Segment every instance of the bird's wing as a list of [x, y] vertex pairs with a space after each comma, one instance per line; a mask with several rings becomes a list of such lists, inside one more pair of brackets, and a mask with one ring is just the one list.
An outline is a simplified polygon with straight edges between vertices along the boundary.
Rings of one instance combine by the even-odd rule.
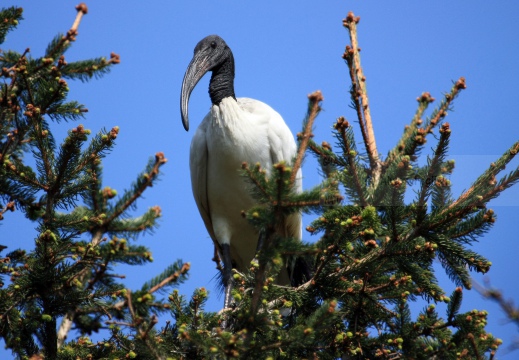
[[[292, 133], [280, 115], [268, 105], [256, 100], [246, 99], [242, 99], [242, 108], [252, 107], [256, 113], [263, 113], [268, 119], [268, 140], [270, 151], [271, 165], [284, 161], [289, 164], [293, 161], [297, 153], [297, 146]], [[302, 239], [302, 224], [301, 215], [297, 213], [287, 217], [284, 224], [285, 232], [284, 236]], [[296, 193], [302, 192], [302, 172], [299, 168], [294, 185]]]
[[[295, 158], [297, 151], [297, 146], [292, 133], [284, 121], [279, 113], [278, 113], [268, 105], [260, 101], [247, 98], [239, 98], [238, 101], [242, 109], [253, 114], [261, 114], [262, 119], [268, 120], [268, 142], [270, 153], [270, 158], [271, 162], [268, 166], [284, 161], [290, 164]], [[285, 219], [285, 236], [302, 239], [302, 223], [300, 214], [294, 214]], [[294, 186], [297, 193], [302, 192], [302, 171], [299, 169]]]
[[221, 254], [221, 249], [215, 235], [211, 218], [207, 190], [207, 171], [208, 151], [206, 138], [206, 134], [208, 121], [204, 118], [201, 124], [197, 129], [191, 143], [190, 154], [190, 168], [192, 188], [194, 198], [207, 230], [209, 234], [220, 254]]
[[[242, 109], [255, 114], [261, 114], [262, 119], [267, 123], [267, 138], [270, 156], [270, 162], [269, 167], [282, 161], [291, 165], [297, 154], [297, 146], [292, 133], [280, 115], [268, 105], [256, 100], [241, 98], [239, 101]], [[287, 272], [280, 272], [278, 280], [280, 284], [288, 284], [299, 285], [310, 278], [309, 266], [306, 260], [288, 256], [286, 260]], [[302, 240], [302, 218], [301, 213], [297, 212], [286, 217], [277, 229], [281, 236]], [[302, 192], [302, 170], [299, 169], [295, 180], [294, 189], [296, 193]]]
[[261, 121], [265, 121], [267, 123], [268, 139], [270, 150], [271, 161], [272, 165], [282, 161], [289, 163], [291, 163], [294, 157], [296, 156], [297, 148], [293, 135], [279, 113], [278, 113], [268, 105], [260, 101], [247, 98], [239, 98], [238, 101], [242, 109], [250, 113], [261, 117]]

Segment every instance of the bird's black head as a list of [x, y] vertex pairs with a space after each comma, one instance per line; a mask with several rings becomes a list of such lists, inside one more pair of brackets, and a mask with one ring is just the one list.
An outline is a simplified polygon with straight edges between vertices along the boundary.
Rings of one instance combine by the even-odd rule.
[[187, 132], [189, 128], [188, 109], [188, 103], [190, 95], [196, 85], [199, 81], [208, 71], [212, 71], [212, 75], [209, 88], [209, 92], [212, 103], [216, 105], [220, 103], [222, 99], [229, 96], [234, 98], [234, 61], [232, 53], [230, 49], [222, 38], [216, 35], [210, 35], [200, 41], [196, 46], [194, 50], [194, 56], [189, 64], [183, 79], [181, 94], [181, 113], [183, 125]]

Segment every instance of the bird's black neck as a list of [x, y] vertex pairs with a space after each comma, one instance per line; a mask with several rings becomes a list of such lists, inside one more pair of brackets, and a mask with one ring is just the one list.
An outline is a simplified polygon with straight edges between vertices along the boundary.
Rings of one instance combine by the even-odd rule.
[[212, 74], [209, 86], [209, 94], [213, 105], [218, 105], [225, 97], [231, 97], [235, 99], [234, 86], [235, 68], [233, 55], [231, 51], [227, 48], [228, 53], [227, 58], [222, 64], [212, 69]]

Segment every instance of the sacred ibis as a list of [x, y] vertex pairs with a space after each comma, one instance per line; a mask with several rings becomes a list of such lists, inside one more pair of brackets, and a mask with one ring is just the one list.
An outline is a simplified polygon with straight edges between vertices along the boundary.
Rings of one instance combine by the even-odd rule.
[[[189, 130], [188, 105], [189, 97], [199, 80], [208, 72], [212, 72], [209, 87], [209, 93], [212, 105], [193, 137], [190, 150], [190, 169], [193, 194], [200, 213], [223, 263], [223, 283], [225, 287], [224, 309], [230, 306], [232, 283], [232, 266], [239, 271], [246, 271], [255, 255], [259, 234], [241, 215], [241, 210], [247, 210], [254, 206], [255, 202], [250, 193], [249, 185], [239, 172], [242, 163], [254, 164], [258, 163], [269, 173], [273, 165], [282, 161], [290, 163], [296, 155], [297, 148], [292, 134], [280, 115], [269, 106], [262, 102], [247, 98], [236, 98], [234, 90], [235, 64], [232, 51], [222, 38], [216, 35], [210, 35], [201, 40], [194, 49], [194, 55], [184, 75], [181, 92], [181, 115], [185, 131]], [[301, 214], [295, 214], [286, 218], [280, 231], [282, 236], [301, 239]], [[300, 171], [294, 185], [298, 192], [302, 191], [302, 176]], [[288, 271], [277, 281], [286, 284], [290, 283]]]

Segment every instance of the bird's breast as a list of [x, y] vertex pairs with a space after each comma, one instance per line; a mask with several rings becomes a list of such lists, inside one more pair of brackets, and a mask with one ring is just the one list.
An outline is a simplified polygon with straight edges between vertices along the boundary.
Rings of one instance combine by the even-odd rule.
[[263, 168], [270, 169], [271, 163], [268, 139], [268, 123], [252, 114], [227, 107], [222, 109], [214, 106], [211, 112], [211, 122], [207, 128], [207, 186], [210, 214], [213, 224], [213, 229], [220, 243], [229, 243], [231, 247], [232, 258], [238, 268], [243, 271], [253, 256], [256, 248], [257, 236], [256, 230], [241, 216], [241, 212], [254, 206], [255, 202], [250, 193], [250, 186], [245, 178], [241, 173], [242, 163], [246, 162], [251, 165], [260, 163]]
[[250, 164], [260, 163], [264, 167], [270, 169], [271, 164], [269, 143], [268, 136], [268, 127], [269, 119], [261, 112], [252, 112], [244, 110], [236, 100], [227, 98], [218, 105], [213, 106], [210, 113], [210, 123], [207, 129], [207, 141], [209, 156], [213, 158], [212, 162], [218, 162], [226, 171], [232, 169], [236, 171], [240, 169], [242, 163], [246, 162]]

